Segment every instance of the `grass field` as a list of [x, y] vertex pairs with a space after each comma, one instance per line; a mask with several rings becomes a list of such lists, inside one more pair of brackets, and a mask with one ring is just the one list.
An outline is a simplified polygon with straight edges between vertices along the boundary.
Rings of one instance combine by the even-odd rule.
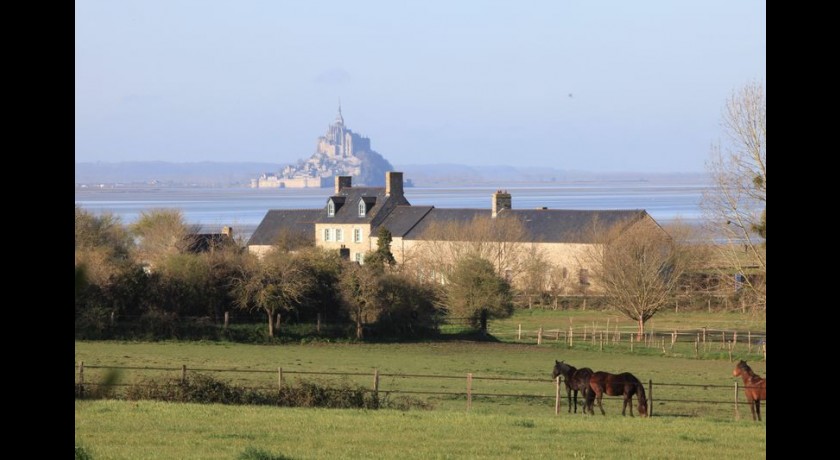
[[[237, 458], [247, 452], [253, 455], [240, 458], [612, 458], [708, 458], [712, 451], [718, 457], [765, 458], [766, 422], [752, 423], [747, 405], [739, 405], [740, 419], [735, 418], [733, 366], [725, 352], [710, 349], [697, 358], [688, 350], [636, 347], [632, 353], [625, 346], [604, 347], [578, 342], [571, 349], [561, 341], [546, 340], [537, 346], [532, 338], [522, 343], [505, 339], [495, 342], [447, 341], [391, 344], [327, 343], [257, 345], [220, 342], [75, 342], [75, 365], [85, 362], [85, 382], [101, 381], [107, 367], [124, 366], [172, 370], [123, 370], [120, 381], [128, 384], [147, 378], [178, 378], [182, 364], [191, 372], [200, 372], [240, 386], [277, 388], [279, 366], [287, 380], [305, 379], [328, 383], [347, 383], [372, 388], [374, 369], [380, 373], [379, 393], [388, 399], [407, 394], [430, 402], [435, 410], [373, 411], [179, 404], [144, 401], [76, 401], [76, 441], [96, 458]], [[653, 380], [653, 418], [621, 417], [621, 399], [604, 399], [605, 416], [568, 415], [564, 396], [560, 415], [554, 415], [555, 388], [549, 377], [555, 360], [564, 360], [574, 366], [614, 372], [630, 371], [645, 383]], [[726, 324], [723, 328], [765, 331], [763, 319], [731, 314], [664, 313], [654, 319], [669, 327], [696, 328], [703, 324]], [[605, 322], [606, 312], [555, 312], [536, 310], [520, 312], [508, 321], [491, 323], [490, 332], [523, 325], [523, 329], [556, 323]], [[745, 345], [736, 351], [734, 359], [745, 358], [759, 375], [766, 377], [766, 365], [757, 354], [747, 355]], [[473, 407], [466, 411], [466, 373], [473, 373]], [[492, 378], [535, 379], [535, 382], [488, 380]], [[300, 373], [357, 373], [362, 375], [304, 374]], [[458, 377], [404, 377], [408, 374]], [[766, 405], [762, 402], [762, 416], [766, 421]], [[424, 394], [435, 392], [459, 393], [446, 395]]]
[[112, 401], [76, 401], [76, 445], [81, 446], [96, 459], [224, 459], [247, 458], [306, 459], [330, 458], [335, 459], [375, 458], [380, 459], [533, 458], [673, 458], [677, 459], [734, 458], [766, 458], [766, 425], [731, 421], [714, 421], [702, 418], [654, 417], [649, 419], [623, 417], [559, 417], [536, 413], [526, 416], [445, 411], [375, 411], [308, 409]]

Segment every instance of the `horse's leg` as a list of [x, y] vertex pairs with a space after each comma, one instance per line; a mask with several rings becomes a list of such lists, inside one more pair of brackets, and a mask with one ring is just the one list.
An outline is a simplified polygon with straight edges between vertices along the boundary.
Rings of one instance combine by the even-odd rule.
[[583, 390], [584, 398], [584, 415], [587, 410], [592, 414], [594, 414], [593, 406], [594, 402], [594, 394], [590, 387]]
[[591, 405], [589, 402], [589, 392], [591, 392], [591, 390], [587, 388], [584, 388], [581, 393], [584, 402], [583, 403], [583, 408], [582, 413], [585, 414], [587, 413], [587, 408], [590, 413], [594, 413]]
[[577, 401], [578, 391], [579, 390], [575, 389], [571, 391], [573, 391], [574, 409], [574, 413], [577, 413]]
[[605, 415], [605, 411], [603, 409], [601, 400], [603, 395], [603, 392], [599, 393], [596, 393], [596, 397], [597, 403], [602, 414], [603, 415]]
[[758, 421], [761, 421], [760, 406], [761, 401], [760, 399], [756, 399], [755, 402], [755, 409], [757, 416]]
[[632, 401], [633, 397], [631, 393], [627, 398], [627, 404], [629, 408], [631, 418], [632, 416], [634, 418]]
[[751, 397], [748, 396], [748, 403], [750, 407], [751, 411], [752, 419], [754, 422], [756, 419], [756, 413], [754, 401]]
[[568, 411], [570, 414], [572, 410], [571, 388], [567, 382], [566, 387], [567, 391]]

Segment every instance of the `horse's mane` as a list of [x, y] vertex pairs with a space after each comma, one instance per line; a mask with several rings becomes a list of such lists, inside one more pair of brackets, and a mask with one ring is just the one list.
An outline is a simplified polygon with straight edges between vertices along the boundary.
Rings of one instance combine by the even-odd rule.
[[739, 367], [750, 376], [753, 377], [757, 377], [757, 375], [751, 368], [747, 363], [746, 361], [741, 360], [738, 365], [738, 367]]
[[646, 404], [646, 396], [645, 392], [644, 385], [642, 382], [637, 379], [636, 378], [636, 382], [637, 392], [639, 396], [639, 403], [642, 404]]

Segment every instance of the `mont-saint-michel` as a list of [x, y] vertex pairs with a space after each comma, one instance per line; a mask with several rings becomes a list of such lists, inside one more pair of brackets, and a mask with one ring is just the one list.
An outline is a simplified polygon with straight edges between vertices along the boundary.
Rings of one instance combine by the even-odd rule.
[[287, 166], [277, 173], [271, 172], [264, 173], [258, 178], [251, 180], [251, 188], [308, 188], [331, 187], [335, 176], [350, 176], [361, 185], [372, 186], [383, 186], [386, 172], [395, 169], [383, 156], [371, 149], [371, 139], [354, 132], [345, 126], [340, 104], [335, 120], [329, 126], [325, 134], [317, 139], [315, 153], [309, 158]]

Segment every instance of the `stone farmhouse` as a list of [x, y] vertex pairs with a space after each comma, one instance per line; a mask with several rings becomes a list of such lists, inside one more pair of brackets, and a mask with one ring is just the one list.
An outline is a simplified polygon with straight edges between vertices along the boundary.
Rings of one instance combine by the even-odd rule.
[[[604, 228], [616, 225], [648, 225], [666, 234], [645, 210], [587, 210], [513, 209], [511, 193], [501, 190], [492, 194], [490, 206], [484, 209], [456, 209], [411, 205], [404, 195], [402, 172], [386, 172], [385, 187], [353, 187], [349, 176], [335, 176], [335, 188], [321, 209], [287, 210], [269, 210], [247, 243], [249, 252], [262, 255], [273, 248], [283, 234], [301, 235], [314, 240], [317, 246], [340, 251], [343, 257], [363, 264], [365, 253], [376, 249], [379, 228], [385, 226], [392, 234], [391, 250], [398, 264], [414, 264], [432, 272], [447, 261], [423, 258], [443, 245], [455, 243], [472, 244], [469, 234], [456, 231], [484, 220], [488, 227], [500, 228], [512, 223], [517, 231], [508, 233], [518, 246], [520, 263], [537, 252], [561, 271], [567, 287], [589, 288], [589, 267], [584, 256], [594, 242], [590, 231], [594, 224]], [[518, 273], [512, 258], [502, 260], [504, 251], [511, 252], [511, 245], [495, 241], [496, 246], [488, 251], [499, 256], [497, 270], [516, 284]]]

